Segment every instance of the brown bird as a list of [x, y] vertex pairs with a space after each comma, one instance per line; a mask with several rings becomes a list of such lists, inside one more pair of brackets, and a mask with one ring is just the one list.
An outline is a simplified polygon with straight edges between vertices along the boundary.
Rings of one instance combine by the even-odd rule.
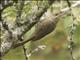
[[56, 25], [59, 20], [59, 19], [56, 18], [61, 17], [67, 13], [67, 14], [71, 13], [67, 11], [70, 11], [70, 7], [69, 9], [66, 10], [66, 9], [61, 10], [60, 12], [56, 14], [56, 16], [51, 15], [53, 14], [49, 15], [50, 16], [46, 18], [48, 19], [45, 19], [37, 23], [37, 27], [34, 33], [31, 38], [30, 38], [27, 40], [21, 42], [15, 45], [14, 48], [22, 45], [30, 41], [36, 41], [42, 38], [53, 31], [55, 29]]
[[22, 45], [30, 41], [36, 41], [42, 38], [53, 31], [55, 28], [58, 21], [58, 19], [56, 19], [56, 16], [50, 15], [50, 16], [46, 18], [48, 19], [41, 20], [41, 21], [37, 23], [37, 27], [31, 38], [29, 38], [29, 39], [15, 45], [15, 47], [21, 46]]

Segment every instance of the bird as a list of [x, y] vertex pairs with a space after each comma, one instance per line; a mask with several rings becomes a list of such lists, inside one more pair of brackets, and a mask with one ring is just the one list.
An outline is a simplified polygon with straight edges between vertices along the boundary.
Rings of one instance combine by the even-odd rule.
[[30, 41], [35, 41], [39, 40], [44, 37], [50, 33], [55, 30], [57, 23], [59, 20], [58, 19], [54, 19], [56, 18], [55, 15], [51, 14], [47, 17], [47, 18], [40, 21], [36, 24], [36, 28], [35, 31], [29, 39], [24, 41], [20, 42], [14, 46], [15, 48], [19, 46], [21, 46], [26, 43]]

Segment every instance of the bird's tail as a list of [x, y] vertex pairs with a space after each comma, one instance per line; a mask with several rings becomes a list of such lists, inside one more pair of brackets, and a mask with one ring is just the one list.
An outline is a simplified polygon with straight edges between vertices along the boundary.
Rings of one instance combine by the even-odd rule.
[[31, 37], [30, 39], [20, 42], [16, 44], [15, 44], [13, 48], [15, 48], [21, 46], [30, 41], [34, 40], [35, 37]]

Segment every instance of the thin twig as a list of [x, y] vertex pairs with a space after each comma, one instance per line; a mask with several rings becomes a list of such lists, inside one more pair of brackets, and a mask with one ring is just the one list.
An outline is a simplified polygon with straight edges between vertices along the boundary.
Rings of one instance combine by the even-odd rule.
[[75, 29], [73, 28], [76, 28], [76, 24], [73, 22], [77, 19], [76, 18], [73, 13], [72, 11], [71, 4], [69, 0], [66, 0], [69, 8], [70, 8], [71, 15], [73, 20], [72, 23], [72, 25], [69, 37], [70, 39], [69, 38], [70, 43], [69, 47], [70, 45], [70, 49], [71, 59], [74, 60], [75, 60], [74, 56], [73, 55], [73, 50], [74, 44], [73, 37]]

